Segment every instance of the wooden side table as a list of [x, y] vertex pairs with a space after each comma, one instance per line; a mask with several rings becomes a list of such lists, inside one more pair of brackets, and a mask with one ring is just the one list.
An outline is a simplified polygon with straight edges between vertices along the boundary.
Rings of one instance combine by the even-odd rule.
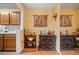
[[79, 36], [76, 36], [75, 39], [75, 48], [78, 48], [79, 50]]
[[24, 38], [24, 48], [36, 48], [36, 35], [25, 35]]

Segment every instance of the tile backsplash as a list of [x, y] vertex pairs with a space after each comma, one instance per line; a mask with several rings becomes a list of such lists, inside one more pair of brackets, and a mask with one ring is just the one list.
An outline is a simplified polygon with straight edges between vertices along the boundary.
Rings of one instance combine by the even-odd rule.
[[0, 25], [0, 32], [7, 30], [8, 31], [17, 31], [15, 30], [20, 28], [20, 26], [16, 26], [10, 25], [11, 26], [7, 25], [8, 26], [4, 25]]

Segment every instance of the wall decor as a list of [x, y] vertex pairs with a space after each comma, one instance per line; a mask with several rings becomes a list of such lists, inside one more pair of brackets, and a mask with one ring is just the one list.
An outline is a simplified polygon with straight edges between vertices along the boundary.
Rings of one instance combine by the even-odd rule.
[[34, 27], [47, 27], [47, 15], [34, 15]]
[[60, 26], [63, 27], [71, 27], [72, 25], [72, 15], [61, 15], [60, 18]]

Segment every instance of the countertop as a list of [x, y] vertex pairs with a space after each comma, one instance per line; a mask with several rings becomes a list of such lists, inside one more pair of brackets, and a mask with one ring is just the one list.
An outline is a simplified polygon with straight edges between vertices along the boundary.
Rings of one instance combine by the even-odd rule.
[[16, 34], [16, 31], [9, 31], [7, 32], [0, 32], [0, 34]]

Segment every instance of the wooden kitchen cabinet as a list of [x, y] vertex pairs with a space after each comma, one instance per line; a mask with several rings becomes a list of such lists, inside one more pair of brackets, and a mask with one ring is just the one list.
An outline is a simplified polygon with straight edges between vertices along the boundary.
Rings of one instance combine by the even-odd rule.
[[0, 51], [16, 51], [16, 35], [14, 34], [0, 34]]
[[4, 35], [4, 41], [5, 39], [4, 44], [5, 50], [16, 50], [16, 35], [12, 34], [6, 34], [8, 35]]
[[3, 48], [3, 35], [0, 35], [0, 50], [3, 50], [4, 46]]
[[19, 25], [20, 23], [20, 12], [18, 11], [14, 11], [10, 12], [0, 12], [0, 24], [3, 25]]
[[20, 12], [11, 12], [10, 15], [10, 24], [15, 25], [19, 25], [20, 23]]
[[9, 12], [1, 12], [1, 16], [0, 14], [1, 18], [0, 16], [0, 23], [2, 24], [6, 24], [4, 25], [9, 24], [9, 15], [10, 17]]

